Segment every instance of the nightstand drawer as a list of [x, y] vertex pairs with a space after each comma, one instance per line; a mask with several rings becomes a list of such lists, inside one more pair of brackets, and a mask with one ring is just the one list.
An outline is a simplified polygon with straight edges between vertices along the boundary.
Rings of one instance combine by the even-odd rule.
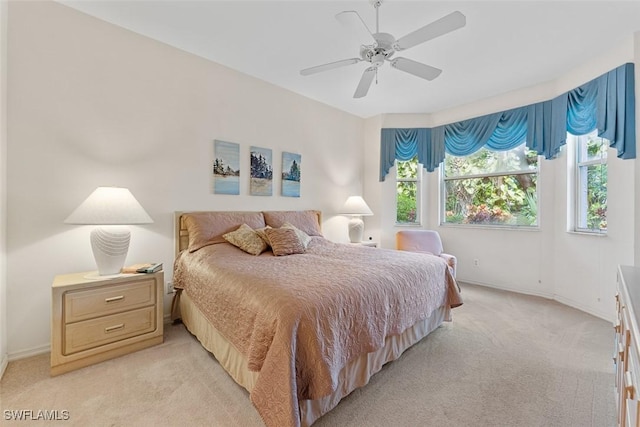
[[156, 327], [155, 316], [156, 318], [156, 307], [152, 306], [136, 310], [70, 324], [65, 326], [64, 354], [66, 355], [85, 350], [146, 333], [154, 331]]
[[134, 283], [116, 286], [108, 286], [100, 287], [78, 291], [67, 292], [64, 296], [64, 323], [71, 323], [138, 308], [154, 304], [156, 299], [156, 287], [154, 279], [150, 279]]

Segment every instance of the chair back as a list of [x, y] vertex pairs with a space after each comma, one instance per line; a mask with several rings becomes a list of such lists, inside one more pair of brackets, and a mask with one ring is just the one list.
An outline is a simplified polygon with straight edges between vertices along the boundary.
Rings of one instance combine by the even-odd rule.
[[439, 256], [443, 251], [442, 242], [438, 232], [433, 230], [401, 230], [396, 233], [396, 249], [400, 250], [416, 252], [429, 252], [437, 256]]

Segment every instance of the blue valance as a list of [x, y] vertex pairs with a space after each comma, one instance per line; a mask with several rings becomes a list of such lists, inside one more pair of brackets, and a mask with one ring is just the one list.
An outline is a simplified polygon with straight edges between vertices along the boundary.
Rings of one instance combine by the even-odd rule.
[[597, 129], [598, 135], [610, 141], [610, 146], [617, 149], [619, 159], [631, 159], [636, 157], [635, 99], [634, 64], [627, 63], [579, 87], [550, 100], [526, 106], [432, 128], [382, 129], [381, 140], [380, 181], [383, 181], [396, 160], [408, 160], [417, 155], [420, 163], [431, 173], [444, 160], [445, 152], [457, 156], [470, 155], [485, 146], [490, 150], [499, 151], [510, 150], [525, 141], [528, 147], [548, 159], [554, 158], [566, 142], [566, 134], [583, 135]]
[[444, 144], [436, 144], [432, 143], [432, 129], [422, 128], [412, 128], [408, 129], [382, 129], [381, 134], [381, 166], [380, 175], [383, 181], [389, 170], [393, 166], [396, 159], [403, 161], [411, 160], [416, 154], [420, 163], [434, 170], [441, 161], [434, 162], [434, 159], [444, 159]]

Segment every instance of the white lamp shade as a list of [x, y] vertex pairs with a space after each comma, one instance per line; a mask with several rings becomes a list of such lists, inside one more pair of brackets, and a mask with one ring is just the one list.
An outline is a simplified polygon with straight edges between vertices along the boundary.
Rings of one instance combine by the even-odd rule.
[[139, 224], [148, 224], [154, 222], [127, 188], [107, 187], [99, 187], [79, 206], [74, 210], [64, 222], [68, 224], [116, 225]]
[[369, 216], [374, 214], [361, 196], [350, 196], [341, 208], [340, 213], [344, 215], [348, 215], [353, 217], [349, 222], [349, 238], [352, 243], [358, 243], [362, 241], [364, 229], [364, 223], [360, 217], [361, 216]]
[[373, 215], [373, 213], [362, 197], [358, 196], [350, 196], [344, 204], [340, 211], [340, 213], [344, 215], [367, 216]]
[[104, 226], [93, 230], [90, 237], [92, 249], [97, 266], [99, 276], [119, 275], [126, 259], [130, 240], [130, 231], [125, 227], [116, 227], [120, 225], [153, 223], [154, 222], [127, 188], [105, 187], [99, 187], [64, 221], [69, 224], [87, 224]]

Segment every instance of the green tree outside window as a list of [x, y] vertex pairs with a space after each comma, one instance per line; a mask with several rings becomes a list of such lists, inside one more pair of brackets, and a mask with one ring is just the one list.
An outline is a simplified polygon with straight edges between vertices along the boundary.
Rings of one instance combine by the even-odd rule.
[[397, 224], [419, 224], [419, 165], [416, 156], [410, 160], [406, 161], [396, 161], [396, 217]]

